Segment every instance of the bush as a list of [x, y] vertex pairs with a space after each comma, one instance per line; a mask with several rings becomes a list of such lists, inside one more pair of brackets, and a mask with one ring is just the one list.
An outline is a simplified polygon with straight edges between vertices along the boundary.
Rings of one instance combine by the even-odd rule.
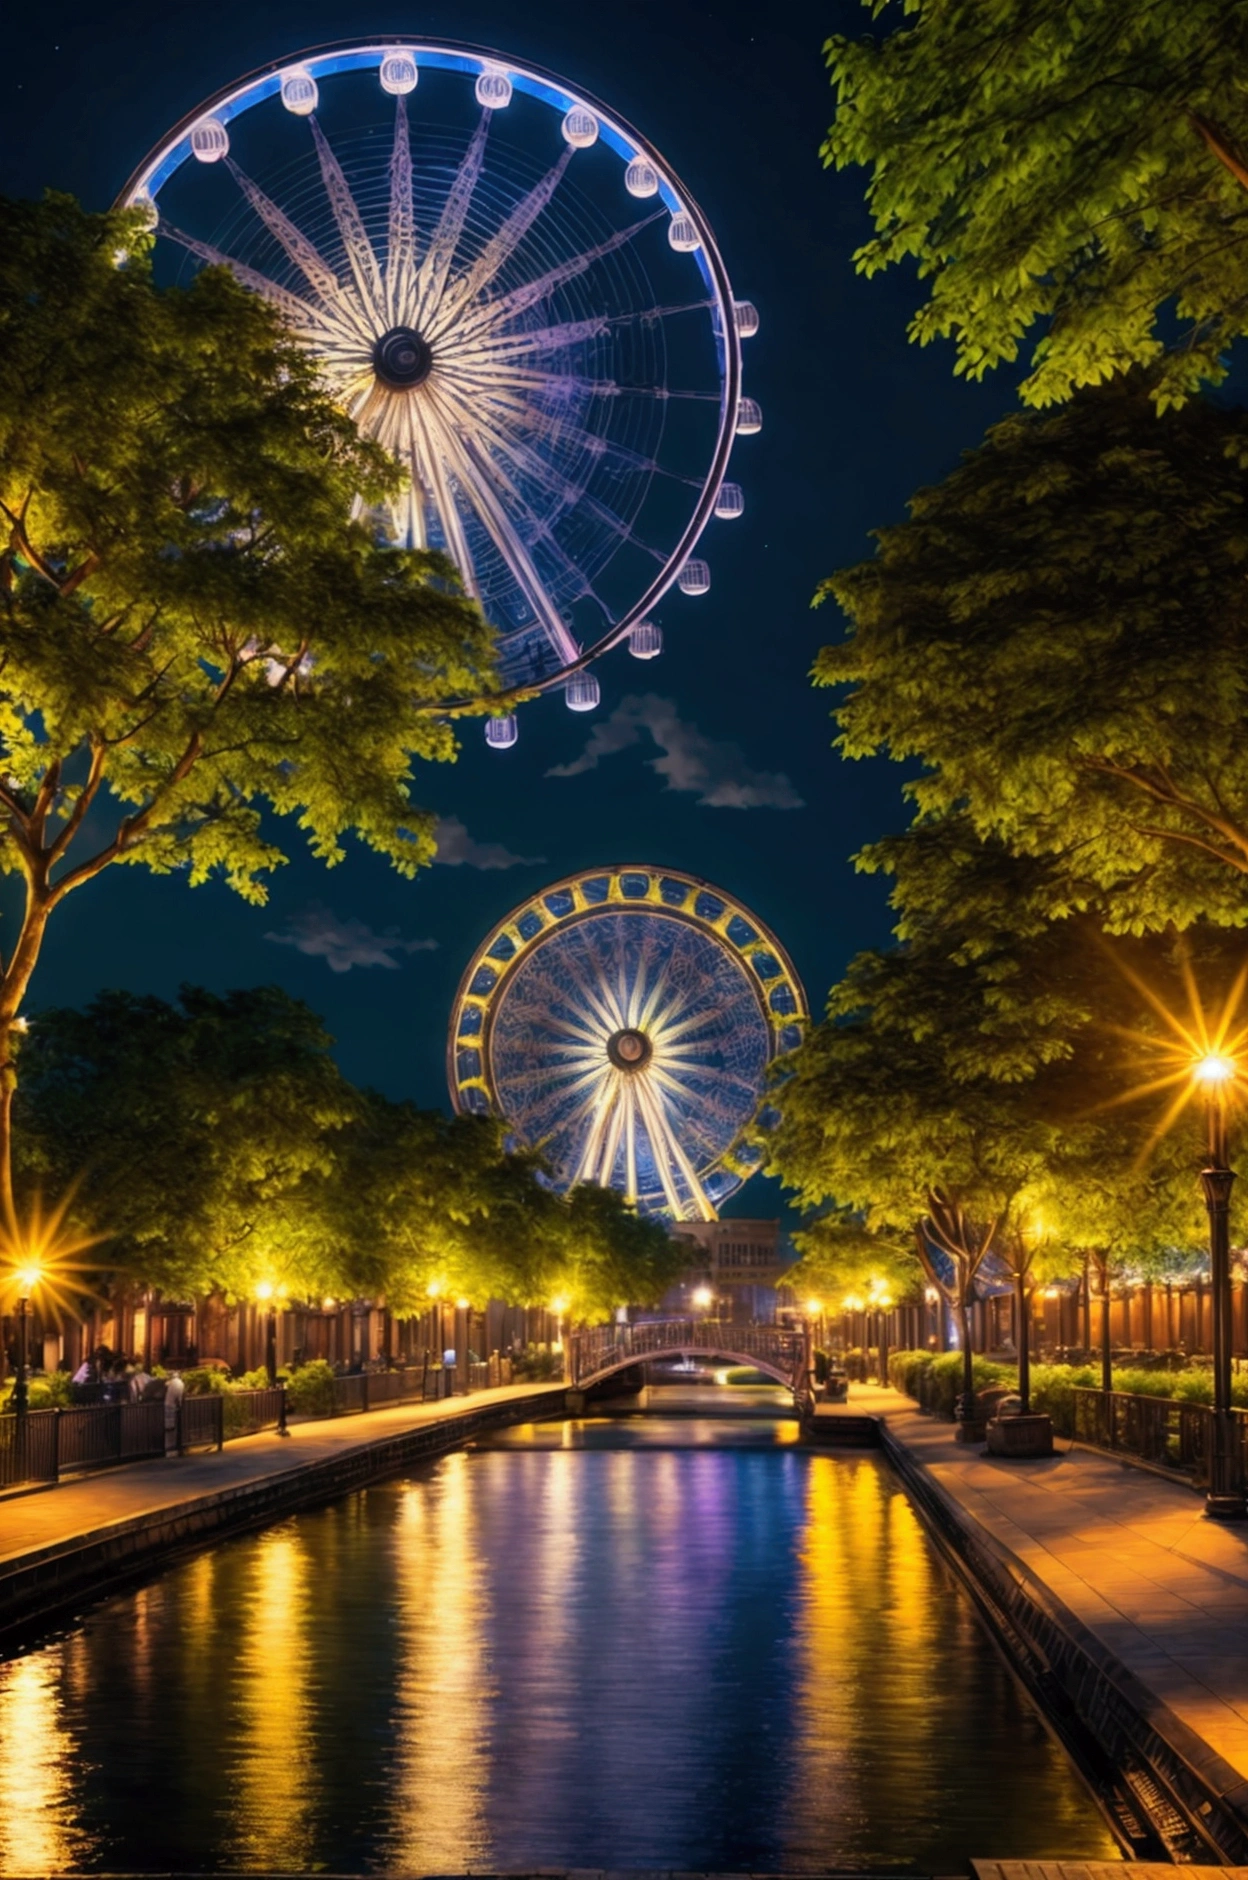
[[187, 1396], [206, 1396], [211, 1394], [228, 1392], [232, 1386], [227, 1374], [214, 1368], [186, 1370], [181, 1374]]
[[728, 1368], [723, 1374], [723, 1383], [728, 1386], [739, 1387], [766, 1386], [775, 1387], [778, 1381], [773, 1377], [750, 1367], [737, 1366]]
[[1100, 1373], [1091, 1366], [1048, 1365], [1038, 1364], [1031, 1368], [1031, 1396], [1033, 1412], [1050, 1415], [1055, 1433], [1073, 1438], [1075, 1409], [1074, 1389], [1078, 1387], [1097, 1387]]
[[322, 1417], [332, 1415], [334, 1410], [334, 1369], [326, 1360], [318, 1359], [309, 1362], [292, 1371], [287, 1381], [288, 1406], [291, 1412], [308, 1417]]
[[563, 1365], [562, 1355], [542, 1347], [529, 1347], [513, 1356], [512, 1373], [514, 1381], [556, 1381], [562, 1379]]

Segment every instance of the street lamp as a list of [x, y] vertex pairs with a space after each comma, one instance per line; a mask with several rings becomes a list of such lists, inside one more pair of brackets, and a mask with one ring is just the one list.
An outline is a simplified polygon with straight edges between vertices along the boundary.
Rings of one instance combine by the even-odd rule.
[[1213, 1440], [1206, 1514], [1220, 1520], [1241, 1520], [1248, 1513], [1231, 1408], [1232, 1335], [1232, 1303], [1230, 1273], [1229, 1202], [1235, 1176], [1227, 1160], [1227, 1097], [1238, 1072], [1233, 1058], [1211, 1051], [1195, 1062], [1194, 1076], [1204, 1090], [1208, 1131], [1207, 1165], [1200, 1173], [1209, 1220], [1211, 1264], [1213, 1371]]
[[19, 1415], [24, 1415], [28, 1409], [29, 1395], [28, 1372], [28, 1333], [30, 1298], [42, 1277], [39, 1267], [31, 1266], [18, 1269], [15, 1275], [18, 1291], [17, 1307], [18, 1329], [18, 1368], [13, 1395], [13, 1410]]
[[886, 1289], [877, 1287], [872, 1294], [872, 1302], [877, 1312], [877, 1350], [879, 1383], [887, 1386], [888, 1380], [887, 1366], [888, 1360], [887, 1315], [892, 1310], [893, 1299]]
[[277, 1382], [277, 1305], [274, 1286], [271, 1281], [261, 1280], [255, 1287], [255, 1298], [266, 1306], [265, 1367], [270, 1387], [275, 1387]]
[[692, 1303], [697, 1310], [707, 1312], [713, 1303], [714, 1295], [710, 1287], [703, 1285], [696, 1288], [692, 1295]]

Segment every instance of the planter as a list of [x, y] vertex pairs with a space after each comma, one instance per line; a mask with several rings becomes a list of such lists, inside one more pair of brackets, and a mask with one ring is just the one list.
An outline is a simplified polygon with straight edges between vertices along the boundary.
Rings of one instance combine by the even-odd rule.
[[1011, 1458], [1029, 1458], [1053, 1455], [1052, 1422], [1048, 1415], [1032, 1414], [1024, 1416], [995, 1417], [987, 1423], [987, 1446], [989, 1454]]

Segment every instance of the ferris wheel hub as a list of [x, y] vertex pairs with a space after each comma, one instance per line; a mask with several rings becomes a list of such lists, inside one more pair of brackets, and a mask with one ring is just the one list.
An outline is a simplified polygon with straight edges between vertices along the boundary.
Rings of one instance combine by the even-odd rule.
[[653, 1052], [652, 1042], [644, 1032], [632, 1027], [618, 1030], [608, 1038], [606, 1046], [607, 1054], [612, 1064], [618, 1069], [631, 1073], [640, 1072], [648, 1064]]
[[372, 349], [372, 365], [375, 378], [390, 391], [406, 391], [419, 386], [428, 378], [434, 363], [433, 351], [428, 341], [414, 329], [406, 326], [395, 326], [378, 338]]

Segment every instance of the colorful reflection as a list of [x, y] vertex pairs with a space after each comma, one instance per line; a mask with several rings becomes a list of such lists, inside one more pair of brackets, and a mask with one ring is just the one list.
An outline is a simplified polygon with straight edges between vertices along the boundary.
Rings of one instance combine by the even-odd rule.
[[888, 1471], [877, 1456], [823, 1456], [747, 1434], [706, 1446], [688, 1423], [661, 1448], [572, 1429], [569, 1446], [547, 1447], [550, 1428], [444, 1462], [198, 1557], [141, 1590], [99, 1606], [79, 1631], [0, 1669], [0, 1872], [454, 1872], [576, 1868], [810, 1872], [908, 1863], [925, 1872], [965, 1870], [968, 1856], [1113, 1859], [1116, 1847], [1089, 1794], [1008, 1677]]

